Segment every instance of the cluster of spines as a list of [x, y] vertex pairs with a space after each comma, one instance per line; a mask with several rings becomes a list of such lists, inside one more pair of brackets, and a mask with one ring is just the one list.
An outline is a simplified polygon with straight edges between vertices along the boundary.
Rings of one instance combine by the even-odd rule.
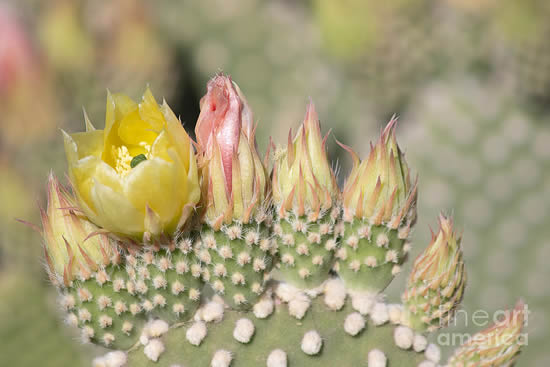
[[341, 245], [336, 254], [337, 259], [336, 266], [337, 272], [346, 282], [349, 287], [359, 290], [378, 292], [386, 287], [389, 283], [401, 270], [401, 266], [410, 250], [411, 246], [407, 239], [411, 227], [407, 226], [398, 230], [382, 225], [372, 225], [362, 220], [356, 219], [351, 222], [345, 222], [341, 224], [343, 232]]
[[199, 305], [203, 286], [203, 267], [192, 252], [191, 239], [182, 239], [177, 245], [165, 246], [155, 246], [139, 251], [128, 250], [122, 267], [120, 255], [117, 262], [93, 272], [80, 272], [77, 278], [64, 287], [61, 302], [63, 309], [68, 312], [68, 322], [81, 327], [83, 339], [114, 349], [129, 349], [137, 340], [147, 318], [162, 318], [172, 324], [190, 319], [194, 314]]
[[198, 307], [203, 284], [202, 279], [203, 267], [193, 252], [190, 239], [186, 238], [168, 246], [150, 248], [126, 257], [126, 261], [131, 273], [131, 277], [134, 281], [134, 293], [142, 299], [141, 305], [147, 314], [155, 317], [159, 317], [172, 323], [189, 319]]
[[276, 247], [270, 236], [268, 224], [264, 221], [245, 224], [234, 221], [230, 224], [222, 226], [219, 230], [214, 230], [205, 225], [200, 235], [200, 242], [196, 243], [197, 257], [206, 266], [203, 277], [211, 286], [215, 292], [224, 297], [225, 301], [233, 307], [242, 308], [251, 308], [263, 293], [273, 264], [273, 257], [276, 252]]
[[280, 218], [273, 226], [273, 233], [278, 245], [279, 261], [278, 265], [280, 278], [293, 284], [305, 289], [315, 288], [327, 279], [329, 272], [333, 265], [335, 252], [338, 242], [338, 235], [336, 226], [340, 210], [335, 205], [332, 209], [321, 212], [315, 218], [305, 215], [299, 216], [287, 211]]
[[127, 273], [120, 265], [113, 264], [90, 274], [86, 277], [81, 277], [72, 281], [69, 287], [63, 289], [63, 293], [61, 297], [61, 304], [64, 310], [68, 313], [67, 320], [72, 325], [78, 325], [81, 329], [83, 341], [90, 341], [110, 348], [121, 349], [127, 349], [133, 345], [137, 339], [145, 322], [145, 317], [142, 306], [133, 293], [134, 286]]

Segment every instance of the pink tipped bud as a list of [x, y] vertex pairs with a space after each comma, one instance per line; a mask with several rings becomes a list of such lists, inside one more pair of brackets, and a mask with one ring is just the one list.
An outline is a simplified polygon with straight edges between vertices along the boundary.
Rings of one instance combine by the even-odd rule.
[[218, 74], [207, 84], [207, 94], [200, 100], [201, 112], [198, 119], [195, 130], [198, 142], [202, 181], [204, 195], [203, 199], [207, 207], [206, 217], [207, 221], [216, 226], [229, 222], [233, 219], [248, 222], [255, 213], [258, 206], [263, 204], [267, 190], [265, 169], [256, 151], [252, 113], [245, 98], [238, 87], [229, 76]]

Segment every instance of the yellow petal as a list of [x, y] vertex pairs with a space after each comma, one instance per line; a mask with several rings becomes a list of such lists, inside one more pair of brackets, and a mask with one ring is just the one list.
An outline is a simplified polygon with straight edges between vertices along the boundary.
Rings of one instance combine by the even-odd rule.
[[142, 101], [139, 106], [139, 112], [141, 119], [145, 121], [150, 124], [155, 131], [159, 131], [163, 129], [166, 123], [163, 115], [150, 89], [148, 87], [143, 96]]
[[123, 193], [123, 189], [122, 180], [121, 176], [117, 173], [115, 169], [104, 162], [102, 161], [97, 164], [94, 176], [95, 179], [104, 185], [109, 187], [115, 191], [119, 193]]
[[117, 131], [120, 138], [125, 144], [138, 145], [142, 142], [147, 142], [150, 146], [154, 141], [158, 133], [154, 131], [152, 126], [148, 123], [142, 120], [140, 116], [139, 111], [135, 110], [127, 115], [121, 120]]
[[93, 131], [70, 134], [77, 147], [77, 154], [79, 159], [90, 156], [100, 157], [103, 149], [103, 130], [95, 130]]
[[124, 194], [134, 207], [144, 211], [147, 205], [160, 217], [161, 222], [165, 225], [174, 221], [175, 217], [181, 213], [182, 203], [181, 196], [187, 189], [181, 185], [185, 185], [186, 181], [180, 169], [177, 164], [167, 162], [159, 158], [154, 158], [143, 162], [133, 168], [125, 179]]
[[[94, 212], [95, 208], [93, 202], [91, 199], [91, 189], [93, 185], [93, 178], [95, 174], [96, 167], [103, 162], [99, 158], [92, 156], [88, 156], [88, 157], [69, 163], [69, 174], [72, 182], [76, 189], [77, 195], [80, 201], [83, 201], [90, 210]], [[93, 214], [87, 212], [87, 216], [93, 216]]]
[[151, 156], [161, 158], [168, 162], [173, 161], [168, 152], [170, 149], [175, 149], [170, 140], [166, 131], [162, 131], [157, 137], [154, 142], [151, 149]]
[[192, 151], [191, 140], [187, 134], [181, 123], [167, 104], [165, 102], [162, 106], [161, 110], [166, 120], [166, 129], [169, 140], [170, 139], [171, 143], [176, 149], [181, 159], [185, 166], [185, 170], [189, 171], [190, 158], [190, 151]]
[[99, 220], [98, 224], [107, 229], [117, 233], [121, 233], [129, 235], [140, 235], [144, 229], [144, 214], [136, 209], [124, 196], [99, 182], [94, 180], [91, 192], [91, 197], [97, 213]]

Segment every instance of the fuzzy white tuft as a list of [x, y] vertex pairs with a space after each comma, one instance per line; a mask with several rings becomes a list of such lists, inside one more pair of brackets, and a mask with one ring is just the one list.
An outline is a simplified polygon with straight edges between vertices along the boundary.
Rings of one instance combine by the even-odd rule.
[[296, 297], [289, 302], [288, 305], [289, 314], [294, 317], [298, 319], [302, 319], [309, 308], [311, 303], [310, 299], [303, 293], [299, 293]]
[[253, 310], [254, 314], [257, 318], [262, 319], [266, 318], [273, 313], [274, 309], [274, 302], [270, 295], [269, 295], [262, 297], [262, 299], [254, 305]]
[[152, 339], [154, 340], [150, 340], [148, 344], [146, 345], [144, 349], [144, 353], [148, 359], [153, 360], [151, 361], [157, 362], [161, 354], [165, 351], [165, 347], [163, 343], [158, 339]]
[[389, 320], [389, 316], [388, 309], [386, 304], [382, 302], [377, 302], [373, 307], [371, 311], [371, 315], [370, 315], [373, 322], [376, 326], [382, 325], [388, 322]]
[[287, 355], [283, 350], [279, 349], [274, 349], [269, 355], [267, 359], [267, 367], [287, 367], [288, 364], [287, 359]]
[[387, 358], [385, 354], [381, 350], [377, 349], [374, 349], [369, 351], [368, 356], [368, 367], [386, 367], [387, 365]]
[[146, 326], [145, 330], [146, 330], [148, 336], [152, 338], [157, 338], [169, 331], [169, 325], [164, 320], [156, 319], [158, 320], [153, 320], [149, 322]]
[[206, 322], [219, 322], [223, 319], [224, 309], [224, 305], [216, 301], [211, 301], [206, 303], [202, 309], [202, 314], [201, 312], [202, 319]]
[[409, 328], [404, 326], [400, 326], [394, 329], [394, 339], [395, 343], [399, 348], [407, 350], [407, 349], [411, 348], [412, 345], [414, 340], [414, 335], [413, 331]]
[[236, 323], [233, 333], [233, 337], [238, 341], [242, 343], [246, 343], [250, 342], [255, 330], [254, 323], [253, 325], [252, 321], [246, 318], [240, 318]]
[[354, 312], [346, 317], [344, 324], [344, 330], [349, 334], [353, 336], [357, 335], [360, 331], [364, 329], [366, 325], [365, 320], [361, 314], [357, 312]]
[[127, 356], [125, 352], [119, 351], [114, 351], [106, 354], [104, 357], [106, 364], [107, 367], [122, 367], [126, 365], [127, 361]]
[[414, 337], [413, 343], [413, 347], [414, 351], [418, 353], [423, 352], [426, 348], [428, 343], [426, 337], [422, 336], [424, 335], [416, 334]]
[[276, 289], [276, 295], [284, 302], [289, 302], [297, 296], [297, 295], [301, 293], [301, 291], [297, 288], [287, 283], [281, 282], [283, 283], [279, 283]]
[[186, 338], [192, 345], [199, 346], [204, 338], [206, 337], [207, 331], [206, 325], [203, 321], [198, 321], [193, 324], [186, 332]]
[[309, 355], [315, 355], [319, 353], [321, 349], [323, 342], [321, 337], [317, 331], [311, 330], [306, 333], [303, 338], [301, 344], [301, 348], [303, 352]]
[[335, 311], [340, 310], [344, 306], [346, 297], [346, 289], [344, 283], [340, 278], [334, 278], [327, 281], [324, 288], [325, 293], [324, 302], [330, 309]]
[[363, 315], [366, 315], [370, 313], [372, 308], [375, 304], [377, 300], [376, 294], [372, 293], [362, 292], [349, 292], [352, 300], [352, 307]]
[[430, 361], [437, 363], [440, 361], [441, 357], [441, 353], [440, 349], [437, 345], [433, 344], [429, 344], [426, 349], [425, 352], [425, 357]]
[[389, 319], [392, 324], [399, 324], [401, 321], [403, 306], [399, 304], [390, 304], [387, 306], [389, 317]]
[[231, 352], [228, 351], [223, 349], [221, 349], [216, 351], [212, 359], [211, 363], [211, 367], [229, 367], [233, 358]]

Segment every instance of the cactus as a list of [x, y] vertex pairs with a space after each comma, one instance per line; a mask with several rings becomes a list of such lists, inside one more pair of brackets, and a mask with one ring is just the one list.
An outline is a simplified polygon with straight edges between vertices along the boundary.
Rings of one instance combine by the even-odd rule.
[[[406, 241], [416, 217], [416, 188], [395, 136], [396, 119], [392, 119], [363, 163], [350, 148], [355, 164], [341, 193], [330, 169], [314, 108], [311, 104], [296, 139], [276, 155], [272, 190], [256, 150], [252, 112], [239, 88], [230, 78], [220, 74], [210, 80], [196, 127], [197, 155], [193, 154], [187, 135], [174, 121], [167, 104], [160, 110], [148, 92], [139, 106], [123, 95], [110, 96], [105, 130], [95, 130], [86, 119], [87, 132], [64, 136], [73, 193], [51, 176], [48, 187], [48, 207], [42, 211], [45, 261], [50, 279], [60, 290], [60, 301], [70, 323], [79, 327], [85, 340], [114, 350], [94, 360], [94, 366], [160, 366], [209, 365], [215, 367], [313, 365], [434, 367], [441, 362], [439, 346], [427, 342], [428, 333], [449, 322], [463, 295], [465, 276], [461, 247], [451, 219], [441, 216], [439, 234], [415, 263], [402, 304], [387, 304], [382, 291], [390, 283], [410, 246]], [[448, 363], [458, 366], [464, 360], [495, 367], [513, 364], [521, 346], [525, 310], [521, 302], [512, 314], [482, 335], [513, 335], [505, 341], [495, 337], [480, 343], [465, 344]], [[283, 266], [285, 243], [275, 224], [279, 225], [303, 247], [302, 254], [315, 283], [307, 283], [309, 277]], [[331, 271], [316, 269], [314, 250], [329, 258], [333, 250], [341, 253]], [[319, 236], [307, 236], [295, 223], [301, 219], [306, 229]], [[142, 191], [120, 189], [120, 182], [127, 187], [146, 187]], [[163, 168], [168, 170], [155, 178], [147, 175]], [[156, 191], [157, 182], [168, 191]], [[340, 250], [349, 248], [348, 257], [342, 255]], [[331, 229], [321, 230], [329, 220]], [[268, 264], [275, 261], [276, 271]]]
[[[547, 305], [550, 300], [548, 293], [543, 291], [548, 270], [544, 260], [549, 252], [547, 223], [550, 217], [547, 209], [550, 197], [547, 184], [550, 158], [548, 121], [525, 109], [517, 107], [517, 96], [503, 91], [500, 86], [489, 82], [483, 85], [461, 75], [460, 79], [434, 83], [421, 94], [408, 114], [410, 122], [400, 138], [408, 145], [408, 160], [416, 166], [426, 192], [419, 202], [419, 212], [434, 217], [442, 207], [448, 210], [453, 209], [456, 220], [464, 223], [464, 256], [470, 279], [463, 303], [466, 309], [498, 309], [501, 302], [513, 303], [516, 292], [522, 292], [534, 318], [543, 323], [549, 316]], [[546, 341], [549, 336], [547, 327], [531, 324], [528, 329], [530, 337], [529, 347], [520, 360], [527, 365], [542, 365], [548, 363]], [[460, 326], [457, 333], [472, 332], [472, 327]], [[418, 240], [429, 241], [429, 237], [417, 231]], [[428, 224], [424, 215], [418, 225]]]

